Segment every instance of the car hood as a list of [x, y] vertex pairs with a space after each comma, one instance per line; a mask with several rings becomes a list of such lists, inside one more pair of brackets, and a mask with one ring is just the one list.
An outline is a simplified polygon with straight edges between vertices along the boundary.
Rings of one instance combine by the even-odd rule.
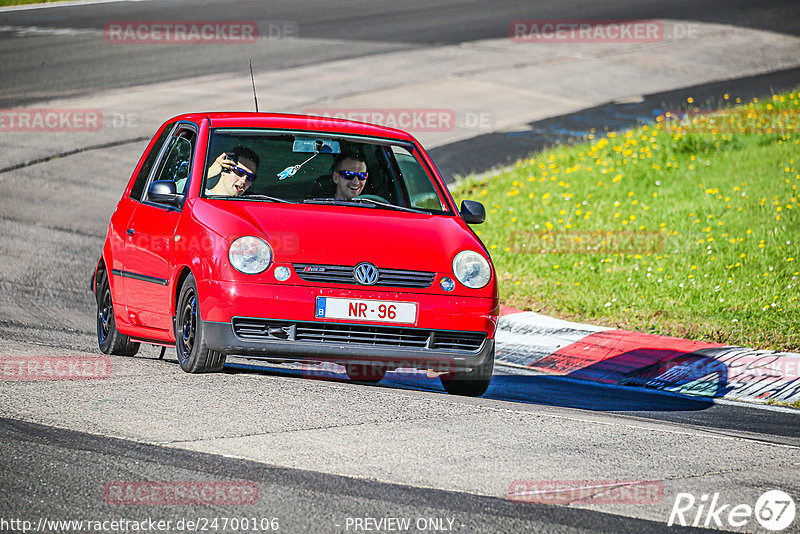
[[265, 202], [200, 199], [194, 206], [193, 213], [197, 221], [231, 241], [243, 235], [254, 235], [264, 238], [273, 248], [275, 263], [306, 263], [340, 265], [353, 265], [365, 260], [383, 268], [451, 272], [453, 256], [462, 250], [471, 249], [486, 254], [483, 246], [460, 217], [402, 212], [375, 208], [302, 204], [282, 204]]

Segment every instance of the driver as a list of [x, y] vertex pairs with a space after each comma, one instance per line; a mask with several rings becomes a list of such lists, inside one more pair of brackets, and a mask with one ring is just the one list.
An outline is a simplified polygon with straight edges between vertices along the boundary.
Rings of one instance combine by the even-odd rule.
[[217, 183], [210, 189], [206, 189], [206, 194], [210, 196], [216, 195], [227, 196], [240, 196], [244, 194], [255, 179], [259, 160], [258, 155], [250, 149], [242, 146], [238, 146], [230, 152], [220, 154], [208, 169], [207, 180], [219, 175]]
[[362, 157], [356, 154], [349, 154], [341, 153], [335, 159], [332, 168], [332, 178], [336, 188], [334, 198], [341, 200], [351, 200], [361, 194], [365, 187], [368, 176], [367, 167], [365, 162]]

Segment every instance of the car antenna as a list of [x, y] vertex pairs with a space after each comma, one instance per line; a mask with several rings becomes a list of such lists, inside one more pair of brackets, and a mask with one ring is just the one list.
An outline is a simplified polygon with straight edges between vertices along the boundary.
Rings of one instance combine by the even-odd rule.
[[251, 79], [254, 95], [255, 109], [256, 112], [258, 112], [258, 106], [257, 97], [254, 79], [252, 65], [252, 60], [249, 60], [249, 65], [250, 69]]

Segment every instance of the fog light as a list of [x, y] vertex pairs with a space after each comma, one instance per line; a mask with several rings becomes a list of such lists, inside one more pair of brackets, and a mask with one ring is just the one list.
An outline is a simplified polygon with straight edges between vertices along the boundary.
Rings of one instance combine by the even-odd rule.
[[290, 272], [288, 268], [283, 266], [275, 267], [274, 273], [274, 277], [279, 281], [283, 281], [287, 280], [290, 276]]
[[440, 286], [441, 286], [443, 290], [448, 291], [448, 292], [453, 290], [455, 286], [454, 282], [451, 278], [447, 277], [442, 277], [440, 280]]

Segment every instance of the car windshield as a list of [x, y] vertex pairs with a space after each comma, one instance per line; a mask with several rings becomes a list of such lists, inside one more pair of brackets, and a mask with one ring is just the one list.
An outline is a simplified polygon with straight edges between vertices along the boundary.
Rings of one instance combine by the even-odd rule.
[[273, 130], [218, 128], [211, 131], [203, 196], [215, 199], [275, 202], [314, 203], [442, 214], [449, 213], [444, 194], [432, 179], [429, 172], [416, 156], [414, 144], [390, 140], [316, 132], [277, 132]]

